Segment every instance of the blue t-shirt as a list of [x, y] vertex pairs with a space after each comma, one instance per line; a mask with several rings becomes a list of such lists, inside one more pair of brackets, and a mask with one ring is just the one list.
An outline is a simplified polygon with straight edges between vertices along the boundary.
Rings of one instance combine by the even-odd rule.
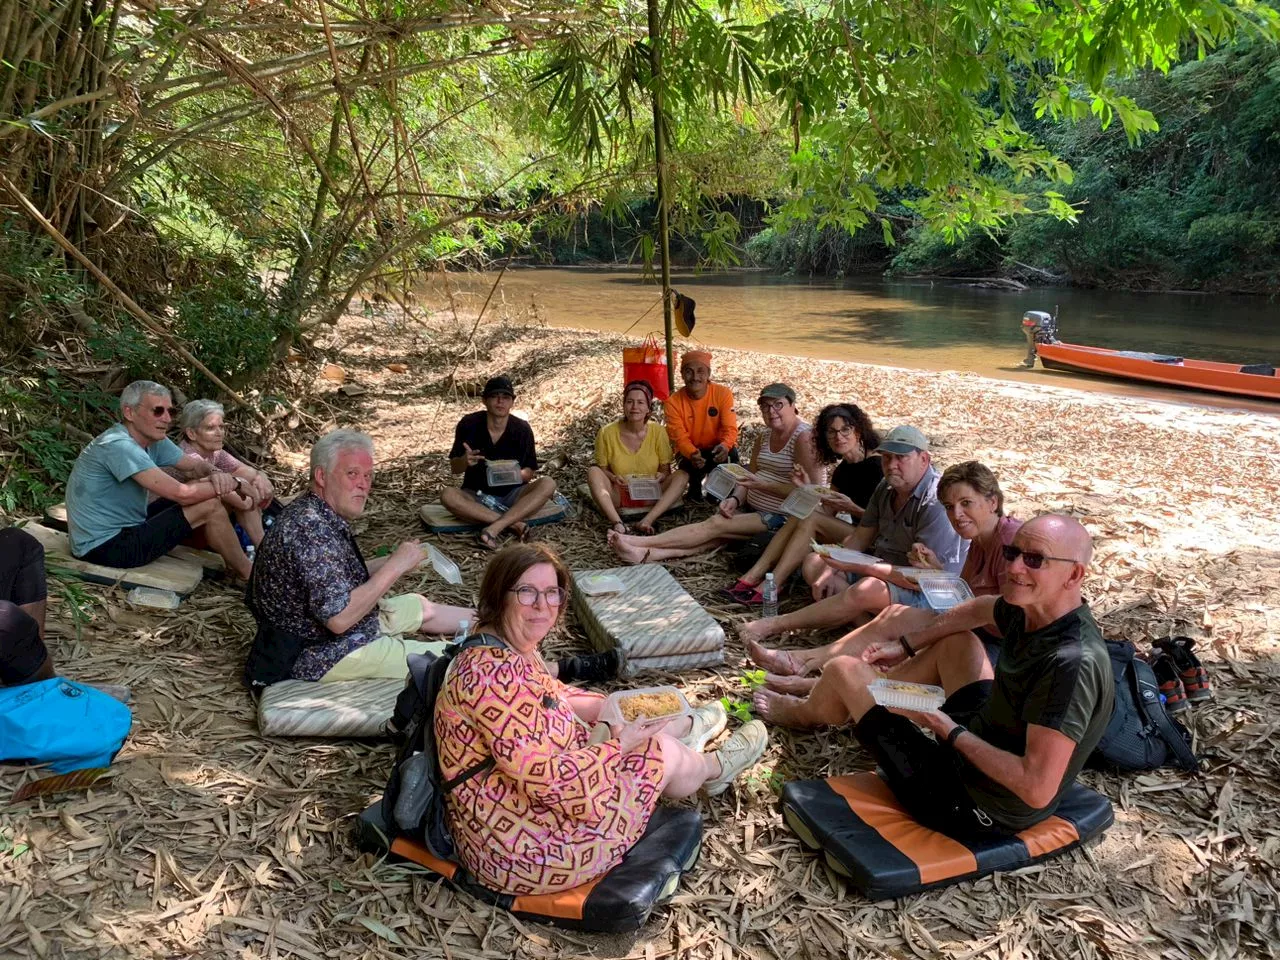
[[67, 486], [66, 505], [70, 544], [73, 555], [80, 556], [114, 537], [124, 529], [146, 523], [148, 498], [147, 490], [131, 478], [151, 468], [173, 466], [185, 456], [176, 444], [166, 438], [144, 448], [131, 437], [123, 424], [116, 424], [106, 430], [85, 447], [74, 464]]

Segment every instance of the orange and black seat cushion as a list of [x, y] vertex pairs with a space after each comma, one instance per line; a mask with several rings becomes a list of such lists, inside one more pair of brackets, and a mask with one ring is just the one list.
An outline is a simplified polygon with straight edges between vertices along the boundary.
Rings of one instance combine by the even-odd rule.
[[636, 930], [646, 922], [652, 910], [675, 894], [681, 875], [695, 865], [701, 849], [702, 818], [695, 810], [660, 806], [655, 810], [643, 835], [613, 870], [585, 884], [555, 893], [536, 895], [509, 895], [492, 890], [475, 881], [461, 864], [436, 858], [427, 848], [402, 836], [388, 841], [380, 801], [362, 813], [357, 822], [357, 844], [363, 849], [419, 864], [442, 877], [450, 885], [492, 905], [506, 909], [520, 917], [573, 929], [614, 933]]
[[1015, 835], [960, 841], [917, 823], [900, 804], [886, 783], [874, 773], [866, 772], [820, 780], [790, 782], [783, 788], [782, 801], [784, 819], [806, 847], [822, 854], [832, 868], [849, 879], [852, 886], [871, 900], [891, 899], [1001, 871], [1015, 870], [1065, 852], [1104, 832], [1115, 818], [1108, 798], [1077, 783], [1067, 790], [1054, 815]]

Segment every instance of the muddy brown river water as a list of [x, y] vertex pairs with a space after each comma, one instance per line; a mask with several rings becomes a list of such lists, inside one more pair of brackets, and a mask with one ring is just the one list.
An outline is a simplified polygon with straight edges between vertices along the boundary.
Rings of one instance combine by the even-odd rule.
[[[695, 340], [708, 345], [938, 371], [962, 371], [1029, 384], [1042, 383], [1185, 403], [1247, 409], [1280, 415], [1280, 404], [1227, 397], [1021, 367], [1026, 345], [1018, 324], [1025, 309], [1059, 310], [1059, 335], [1064, 341], [1112, 348], [1172, 353], [1194, 358], [1244, 363], [1280, 361], [1280, 302], [1261, 297], [1126, 293], [1054, 287], [1012, 292], [925, 281], [898, 282], [806, 280], [751, 271], [703, 272], [676, 270], [672, 286], [697, 301]], [[652, 331], [661, 337], [662, 319], [657, 284], [638, 270], [565, 268], [510, 269], [503, 278], [489, 310], [504, 307], [511, 315], [533, 314], [552, 325], [631, 333], [638, 341]], [[447, 278], [464, 304], [478, 310], [497, 274], [452, 274]], [[427, 295], [438, 301], [441, 291], [436, 280]]]

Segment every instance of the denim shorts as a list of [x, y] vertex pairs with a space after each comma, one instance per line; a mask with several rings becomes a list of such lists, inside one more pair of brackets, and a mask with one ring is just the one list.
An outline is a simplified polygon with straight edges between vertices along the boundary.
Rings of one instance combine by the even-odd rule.
[[777, 513], [761, 511], [756, 511], [759, 517], [768, 532], [775, 533], [783, 527], [790, 518], [788, 515]]
[[922, 610], [932, 610], [922, 591], [903, 588], [893, 583], [886, 582], [889, 591], [891, 603]]

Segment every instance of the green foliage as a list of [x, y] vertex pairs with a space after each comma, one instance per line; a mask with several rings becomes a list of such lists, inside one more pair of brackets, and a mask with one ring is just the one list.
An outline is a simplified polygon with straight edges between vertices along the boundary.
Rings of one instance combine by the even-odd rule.
[[[177, 334], [211, 371], [225, 381], [238, 380], [267, 369], [274, 357], [277, 338], [292, 329], [291, 323], [277, 311], [258, 276], [242, 264], [228, 263], [223, 269], [198, 286], [182, 293], [175, 304]], [[216, 389], [200, 373], [192, 371], [193, 396], [212, 395]]]
[[721, 704], [730, 718], [742, 723], [746, 723], [753, 719], [751, 704], [725, 696], [720, 699]]

